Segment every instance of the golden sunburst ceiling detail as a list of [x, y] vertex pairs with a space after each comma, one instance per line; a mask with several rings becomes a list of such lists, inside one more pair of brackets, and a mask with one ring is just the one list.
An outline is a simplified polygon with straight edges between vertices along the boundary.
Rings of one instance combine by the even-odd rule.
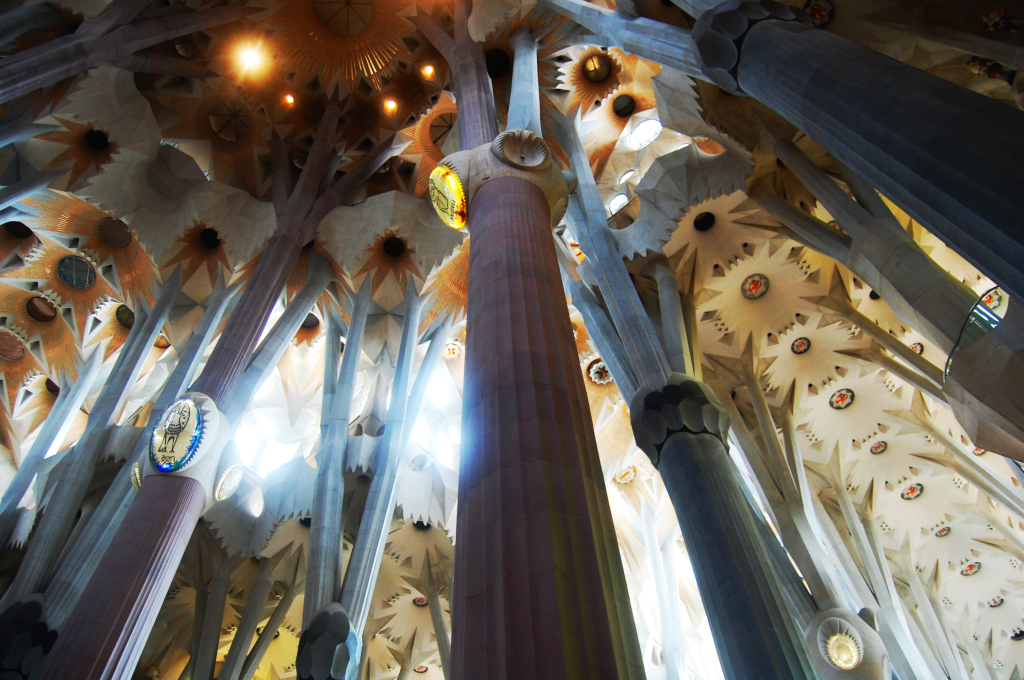
[[68, 146], [47, 165], [46, 169], [55, 168], [69, 161], [73, 164], [67, 186], [73, 186], [91, 167], [97, 171], [108, 162], [117, 150], [117, 145], [109, 140], [105, 132], [94, 129], [92, 123], [79, 123], [55, 116], [53, 117], [66, 129], [39, 135], [37, 139]]
[[398, 35], [414, 33], [414, 28], [403, 16], [412, 7], [407, 0], [371, 0], [370, 7], [351, 12], [362, 23], [366, 17], [364, 27], [349, 35], [344, 35], [352, 26], [341, 32], [332, 29], [333, 23], [325, 24], [320, 15], [325, 11], [316, 0], [295, 0], [282, 7], [266, 21], [276, 29], [273, 38], [280, 46], [279, 54], [287, 70], [295, 71], [298, 82], [305, 82], [316, 74], [321, 77], [328, 92], [333, 91], [343, 77], [347, 87], [353, 87], [361, 71], [380, 90], [381, 78], [393, 72], [400, 56], [410, 58]]

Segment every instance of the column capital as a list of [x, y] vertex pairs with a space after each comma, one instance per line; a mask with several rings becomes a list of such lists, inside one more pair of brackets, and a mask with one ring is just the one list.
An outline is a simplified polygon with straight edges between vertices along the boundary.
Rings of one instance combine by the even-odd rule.
[[692, 30], [691, 36], [696, 49], [696, 61], [704, 76], [730, 94], [746, 96], [739, 84], [737, 74], [743, 37], [754, 24], [767, 19], [786, 21], [797, 21], [813, 27], [811, 20], [801, 10], [775, 0], [726, 0], [703, 12], [698, 18]]
[[648, 456], [657, 468], [660, 463], [661, 451], [673, 435], [682, 432], [693, 434], [710, 434], [728, 446], [728, 430], [732, 420], [710, 387], [695, 379], [680, 373], [672, 373], [668, 383], [662, 389], [641, 388], [633, 397], [630, 405], [631, 421], [636, 443]]

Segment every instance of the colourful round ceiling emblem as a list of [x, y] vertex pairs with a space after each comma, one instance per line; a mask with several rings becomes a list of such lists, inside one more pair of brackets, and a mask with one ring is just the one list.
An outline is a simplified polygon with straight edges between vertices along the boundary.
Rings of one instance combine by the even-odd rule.
[[902, 491], [901, 498], [905, 500], [913, 500], [921, 496], [924, 488], [922, 483], [912, 483]]
[[588, 377], [595, 383], [601, 385], [607, 384], [612, 382], [612, 377], [609, 369], [606, 363], [600, 359], [596, 359], [588, 366]]
[[982, 566], [980, 562], [976, 561], [969, 563], [962, 568], [960, 572], [962, 576], [970, 576], [974, 575], [979, 572]]
[[809, 338], [801, 337], [793, 341], [791, 345], [791, 350], [793, 353], [798, 355], [806, 353], [811, 347], [811, 342]]
[[761, 297], [769, 290], [769, 279], [762, 274], [757, 273], [746, 277], [741, 286], [741, 293], [745, 298], [753, 300]]
[[888, 446], [887, 442], [883, 440], [874, 443], [870, 446], [869, 450], [871, 454], [878, 455], [883, 453], [887, 450]]
[[808, 15], [811, 21], [816, 28], [824, 29], [832, 20], [834, 12], [834, 4], [828, 0], [807, 0], [803, 7], [804, 12]]
[[62, 282], [70, 287], [78, 289], [88, 289], [96, 282], [96, 273], [94, 268], [88, 260], [78, 255], [67, 255], [59, 260], [57, 267], [57, 273]]
[[150, 460], [154, 468], [161, 472], [169, 473], [180, 470], [191, 462], [202, 439], [202, 414], [197, 404], [192, 399], [182, 398], [172, 404], [163, 414], [153, 432], [150, 447]]
[[631, 465], [622, 470], [613, 477], [614, 482], [621, 485], [628, 485], [636, 478], [637, 472], [636, 467]]
[[426, 673], [429, 669], [429, 667], [425, 665], [419, 665], [413, 669], [415, 673], [421, 674]]
[[425, 607], [429, 604], [427, 598], [423, 597], [417, 597], [413, 599], [413, 604], [418, 607]]
[[981, 302], [991, 309], [996, 309], [1002, 304], [1002, 292], [997, 288], [990, 291], [983, 296]]
[[944, 526], [935, 531], [935, 537], [945, 537], [949, 535], [952, 529], [948, 526]]
[[981, 456], [988, 452], [987, 451], [987, 450], [979, 447], [975, 447], [972, 452], [975, 456]]
[[917, 354], [922, 355], [924, 351], [924, 344], [920, 342], [916, 342], [910, 345], [910, 349]]
[[842, 410], [848, 408], [855, 401], [855, 394], [853, 390], [846, 388], [842, 388], [834, 393], [829, 400], [830, 407], [837, 410]]
[[995, 608], [1001, 606], [1004, 602], [1004, 598], [1000, 596], [996, 596], [988, 601], [988, 606], [991, 608]]
[[455, 359], [462, 353], [464, 346], [462, 342], [457, 339], [451, 339], [446, 344], [444, 350], [445, 359]]
[[463, 187], [458, 174], [451, 168], [440, 163], [431, 173], [429, 177], [429, 193], [431, 201], [440, 218], [450, 227], [460, 230], [465, 227], [468, 214], [468, 207]]

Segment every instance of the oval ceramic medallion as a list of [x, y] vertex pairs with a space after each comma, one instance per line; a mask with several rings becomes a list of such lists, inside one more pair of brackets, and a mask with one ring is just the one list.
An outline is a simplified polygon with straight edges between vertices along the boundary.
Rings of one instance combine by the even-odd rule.
[[798, 355], [806, 353], [811, 347], [811, 342], [809, 338], [801, 337], [793, 341], [791, 345], [791, 350], [793, 353]]
[[855, 394], [853, 390], [847, 388], [843, 388], [838, 390], [830, 397], [829, 402], [830, 407], [837, 410], [843, 410], [849, 407], [854, 402]]
[[879, 440], [872, 444], [869, 449], [870, 453], [874, 455], [878, 455], [883, 453], [887, 450], [888, 446], [887, 442], [883, 440]]
[[468, 208], [464, 190], [458, 174], [451, 168], [440, 163], [430, 174], [428, 183], [431, 202], [442, 221], [450, 227], [461, 230], [465, 226], [468, 215]]
[[918, 482], [911, 484], [902, 491], [901, 498], [905, 500], [913, 500], [921, 496], [923, 492], [923, 484]]
[[202, 438], [202, 416], [198, 406], [192, 399], [182, 398], [175, 402], [165, 411], [153, 432], [150, 448], [150, 459], [154, 468], [161, 472], [174, 472], [180, 470], [191, 462]]

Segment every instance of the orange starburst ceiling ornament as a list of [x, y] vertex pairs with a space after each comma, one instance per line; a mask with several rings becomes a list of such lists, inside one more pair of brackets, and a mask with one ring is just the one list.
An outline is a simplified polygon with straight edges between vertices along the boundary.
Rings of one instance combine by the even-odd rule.
[[87, 319], [101, 304], [115, 297], [115, 292], [100, 273], [97, 263], [84, 252], [71, 250], [42, 237], [42, 247], [34, 251], [24, 267], [9, 272], [0, 277], [12, 282], [16, 280], [33, 281], [61, 307], [71, 305], [75, 328], [79, 340], [83, 339], [87, 328]]
[[74, 334], [62, 317], [52, 298], [54, 294], [43, 291], [30, 291], [0, 283], [0, 317], [7, 317], [7, 330], [12, 332], [26, 343], [39, 341], [46, 367], [40, 367], [36, 362], [37, 356], [19, 360], [27, 362], [18, 366], [5, 366], [4, 374], [9, 390], [11, 383], [18, 383], [35, 370], [42, 370], [55, 380], [59, 380], [62, 375], [71, 379], [77, 375], [77, 363], [79, 356], [78, 342]]
[[110, 160], [117, 149], [117, 145], [109, 139], [105, 131], [95, 129], [91, 123], [80, 123], [53, 116], [65, 129], [40, 135], [37, 139], [68, 146], [47, 165], [46, 169], [54, 168], [70, 161], [73, 165], [67, 186], [71, 188], [78, 180], [91, 166], [97, 171]]
[[17, 408], [19, 412], [34, 412], [29, 431], [33, 431], [45, 421], [57, 399], [58, 395], [49, 389], [47, 383], [51, 381], [41, 374], [27, 381], [25, 387], [33, 395]]
[[380, 90], [381, 79], [394, 72], [400, 56], [409, 59], [408, 52], [398, 36], [416, 32], [404, 16], [412, 5], [409, 0], [294, 0], [281, 6], [266, 22], [275, 28], [274, 38], [279, 48], [278, 54], [286, 71], [295, 71], [297, 82], [305, 82], [317, 74], [321, 77], [327, 91], [332, 92], [342, 78], [352, 88], [361, 72]]
[[588, 113], [612, 92], [631, 79], [629, 70], [623, 70], [621, 57], [623, 53], [618, 50], [605, 51], [595, 46], [570, 47], [566, 55], [572, 57], [572, 61], [562, 67], [564, 87], [568, 88], [570, 93], [566, 111], [571, 112], [578, 108], [585, 117]]
[[50, 190], [39, 197], [27, 199], [23, 202], [34, 219], [29, 221], [31, 226], [42, 234], [54, 234], [73, 235], [81, 238], [79, 248], [102, 266], [112, 262], [116, 271], [121, 300], [131, 305], [141, 297], [153, 303], [153, 286], [157, 279], [156, 266], [132, 231], [121, 221], [72, 194]]
[[5, 407], [10, 411], [16, 404], [16, 398], [18, 390], [28, 377], [41, 372], [41, 367], [24, 342], [24, 338], [14, 331], [4, 328], [0, 328], [0, 372], [5, 389], [2, 396], [5, 401]]
[[193, 227], [188, 230], [177, 242], [183, 244], [162, 268], [169, 270], [179, 263], [184, 263], [181, 280], [185, 285], [205, 264], [209, 277], [209, 286], [214, 286], [219, 267], [223, 267], [226, 281], [231, 279], [232, 268], [225, 251], [223, 242], [216, 231], [210, 228], [202, 221], [196, 221]]
[[414, 196], [419, 197], [426, 193], [430, 174], [444, 157], [440, 148], [450, 133], [457, 117], [455, 101], [448, 92], [443, 92], [435, 106], [431, 108], [414, 124], [402, 130], [402, 134], [413, 140], [402, 156], [409, 158], [418, 158], [419, 162], [415, 183]]
[[[629, 121], [632, 115], [657, 108], [653, 90], [639, 90], [635, 82], [616, 89], [608, 97], [608, 105], [603, 106], [593, 114], [596, 118], [596, 123], [584, 142], [589, 156], [592, 169], [595, 177], [600, 177], [617, 144], [618, 140]], [[628, 113], [620, 116], [615, 110], [615, 101], [620, 97], [630, 97], [633, 101], [633, 106], [627, 109]]]
[[127, 306], [115, 301], [101, 307], [95, 315], [101, 324], [100, 328], [94, 333], [87, 345], [93, 345], [109, 339], [105, 350], [104, 361], [113, 355], [126, 341], [131, 328], [135, 320], [135, 314]]
[[430, 276], [424, 287], [424, 295], [432, 295], [433, 302], [420, 327], [421, 332], [425, 330], [439, 317], [443, 315], [459, 316], [466, 307], [468, 296], [470, 237], [467, 237], [445, 262]]
[[353, 278], [357, 278], [363, 274], [372, 273], [373, 277], [372, 293], [375, 294], [389, 274], [393, 273], [400, 289], [404, 290], [410, 274], [422, 279], [422, 275], [419, 271], [412, 257], [415, 251], [406, 245], [405, 241], [396, 235], [394, 231], [389, 231], [379, 237], [367, 250], [369, 257]]
[[15, 255], [22, 260], [26, 259], [33, 248], [39, 243], [35, 235], [27, 225], [18, 221], [7, 221], [0, 228], [0, 263], [6, 263], [11, 256]]

